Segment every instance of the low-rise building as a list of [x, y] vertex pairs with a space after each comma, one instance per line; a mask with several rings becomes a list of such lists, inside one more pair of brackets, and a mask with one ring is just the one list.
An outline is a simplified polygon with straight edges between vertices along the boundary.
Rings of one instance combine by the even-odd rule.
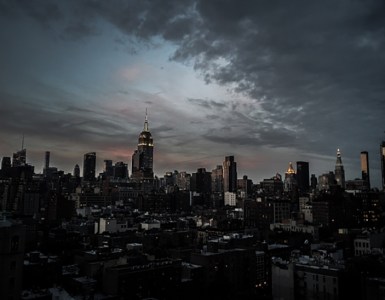
[[366, 255], [373, 253], [383, 253], [384, 251], [385, 236], [385, 232], [375, 232], [365, 231], [355, 239], [354, 240], [354, 252], [355, 256], [359, 256]]
[[318, 226], [314, 225], [312, 225], [298, 224], [296, 220], [291, 219], [281, 223], [274, 223], [270, 224], [270, 229], [273, 230], [277, 229], [289, 232], [295, 232], [311, 234], [315, 239], [318, 239], [319, 233]]

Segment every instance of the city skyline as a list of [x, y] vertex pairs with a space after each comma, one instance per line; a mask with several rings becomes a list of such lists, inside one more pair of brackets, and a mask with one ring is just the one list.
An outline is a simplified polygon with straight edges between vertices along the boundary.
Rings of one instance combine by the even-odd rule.
[[45, 151], [51, 151], [51, 165], [71, 173], [76, 163], [81, 166], [84, 153], [96, 152], [98, 173], [104, 159], [129, 163], [142, 127], [145, 108], [148, 107], [154, 144], [154, 173], [159, 176], [173, 170], [194, 172], [199, 168], [214, 169], [226, 156], [235, 155], [239, 178], [245, 175], [257, 182], [278, 172], [283, 175], [289, 161], [309, 161], [310, 174], [320, 175], [334, 169], [336, 149], [341, 149], [346, 179], [361, 178], [360, 152], [368, 151], [372, 187], [380, 187], [381, 164], [378, 145], [385, 139], [382, 117], [385, 107], [385, 89], [383, 82], [385, 69], [384, 4], [373, 1], [361, 2], [343, 1], [339, 2], [275, 4], [251, 1], [238, 4], [233, 1], [167, 1], [148, 3], [140, 1], [120, 2], [113, 6], [101, 1], [53, 1], [25, 2], [3, 1], [0, 5], [0, 42], [4, 45], [0, 60], [3, 71], [0, 75], [1, 156], [10, 156], [20, 148], [23, 133], [28, 162], [35, 166], [37, 173], [43, 170]]

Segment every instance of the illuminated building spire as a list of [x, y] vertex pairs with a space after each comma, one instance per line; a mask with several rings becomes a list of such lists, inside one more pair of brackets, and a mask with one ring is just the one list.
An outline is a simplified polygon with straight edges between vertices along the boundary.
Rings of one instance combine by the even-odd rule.
[[340, 149], [337, 149], [337, 157], [336, 166], [342, 166], [342, 162]]
[[290, 162], [289, 165], [289, 167], [286, 173], [289, 174], [295, 174], [295, 170], [293, 169], [292, 162]]
[[342, 163], [341, 154], [340, 149], [337, 149], [337, 158], [335, 168], [335, 178], [337, 182], [337, 185], [342, 186], [340, 187], [345, 188], [345, 176], [344, 167]]
[[149, 130], [148, 124], [148, 120], [147, 107], [146, 110], [145, 118], [144, 127], [144, 131], [148, 132]]

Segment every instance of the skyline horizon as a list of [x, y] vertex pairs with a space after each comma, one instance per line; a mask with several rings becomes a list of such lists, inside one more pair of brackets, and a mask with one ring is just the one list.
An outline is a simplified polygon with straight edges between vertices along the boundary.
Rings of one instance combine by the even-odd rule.
[[[56, 167], [59, 171], [63, 171], [67, 174], [70, 173], [73, 175], [75, 166], [77, 165], [81, 168], [81, 173], [83, 176], [83, 169], [84, 161], [82, 158], [79, 163], [76, 163], [71, 167], [67, 165], [66, 168], [57, 166], [51, 164], [54, 152], [47, 150], [41, 151], [41, 167], [37, 167], [35, 158], [35, 164], [33, 164], [28, 162], [28, 150], [27, 153], [27, 164], [33, 165], [35, 174], [43, 174], [44, 166], [44, 156], [46, 151], [50, 151], [50, 167]], [[120, 162], [126, 163], [127, 164], [129, 179], [132, 174], [132, 154], [127, 156], [128, 160], [121, 160], [117, 159], [115, 160], [109, 157], [105, 157], [99, 158], [98, 153], [95, 151], [91, 150], [78, 156], [81, 157], [89, 153], [96, 153], [96, 170], [95, 174], [98, 174], [96, 178], [103, 173], [103, 164], [105, 160], [112, 160], [113, 164]], [[255, 178], [244, 172], [242, 176], [238, 176], [239, 179], [246, 175], [255, 184], [267, 179], [273, 178], [276, 174], [280, 174], [284, 180], [285, 171], [290, 164], [293, 163], [293, 167], [297, 172], [297, 162], [301, 162], [304, 161], [309, 163], [309, 170], [311, 170], [311, 161], [301, 160], [300, 159], [287, 162], [286, 168], [282, 168], [282, 171], [271, 172], [271, 177], [259, 177], [256, 182]], [[203, 166], [197, 166], [195, 170], [191, 169], [179, 169], [173, 168], [163, 169], [163, 174], [159, 174], [154, 167], [154, 176], [160, 178], [164, 176], [168, 172], [172, 172], [176, 171], [181, 172], [186, 172], [190, 174], [195, 173], [200, 168], [205, 168], [207, 172], [211, 172], [218, 165], [223, 165], [223, 160], [215, 164], [211, 167]], [[372, 172], [372, 168], [369, 162], [369, 168], [371, 188], [376, 188], [381, 189], [381, 178], [373, 177], [379, 180], [379, 184], [372, 184], [378, 180], [373, 180]], [[318, 177], [329, 172], [334, 172], [335, 164], [333, 168], [319, 173], [311, 171], [309, 171], [309, 179], [314, 174], [318, 181]], [[350, 180], [361, 179], [361, 177], [353, 177], [346, 176], [348, 173], [344, 163], [343, 164], [345, 171], [345, 177], [346, 181]], [[234, 156], [235, 161], [237, 162], [237, 166], [241, 165], [237, 159], [237, 156], [233, 154], [228, 154], [223, 157], [223, 159], [227, 156]], [[343, 163], [343, 153], [340, 148], [336, 148], [336, 160], [337, 158], [337, 153], [340, 152]], [[22, 147], [25, 143], [25, 137], [23, 134], [22, 139]], [[154, 154], [154, 166], [156, 165], [156, 157]], [[156, 149], [156, 141], [154, 138], [154, 149]], [[3, 155], [2, 157], [10, 157], [12, 160], [12, 156]], [[357, 159], [357, 163], [359, 164], [361, 160]], [[23, 148], [27, 151], [27, 146]], [[362, 150], [361, 152], [367, 152], [366, 150]], [[369, 152], [369, 159], [371, 157]], [[239, 175], [243, 173], [238, 172]], [[236, 170], [239, 170], [238, 166]], [[135, 146], [133, 151], [135, 151]]]

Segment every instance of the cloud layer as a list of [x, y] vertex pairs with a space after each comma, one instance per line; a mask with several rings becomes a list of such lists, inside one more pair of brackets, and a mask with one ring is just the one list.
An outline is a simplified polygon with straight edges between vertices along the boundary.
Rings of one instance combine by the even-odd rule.
[[[159, 160], [158, 165], [160, 169], [183, 167], [183, 162], [192, 166], [199, 161], [212, 164], [203, 167], [211, 168], [218, 164], [203, 157], [218, 157], [232, 151], [251, 163], [245, 165], [245, 171], [257, 173], [258, 168], [274, 174], [283, 160], [312, 160], [319, 167], [328, 155], [331, 159], [330, 164], [313, 172], [321, 172], [333, 169], [335, 148], [342, 148], [344, 162], [351, 170], [351, 177], [359, 177], [359, 151], [369, 150], [373, 176], [379, 176], [378, 145], [383, 136], [383, 114], [385, 110], [385, 5], [380, 1], [325, 1], [321, 2], [297, 1], [290, 2], [242, 1], [115, 1], [113, 5], [106, 1], [39, 1], [0, 1], [0, 15], [6, 23], [13, 24], [11, 20], [27, 23], [33, 20], [40, 29], [35, 29], [64, 45], [79, 45], [100, 42], [108, 36], [112, 39], [116, 49], [123, 49], [127, 56], [149, 53], [169, 58], [171, 65], [177, 62], [195, 71], [208, 86], [223, 93], [206, 95], [197, 91], [171, 92], [160, 84], [148, 92], [148, 82], [140, 88], [131, 86], [127, 89], [138, 100], [125, 105], [132, 113], [132, 124], [141, 123], [135, 103], [146, 103], [154, 108], [159, 131], [153, 130], [154, 135], [158, 137]], [[2, 110], [5, 122], [4, 133], [14, 134], [27, 126], [32, 119], [36, 129], [50, 128], [44, 138], [52, 139], [58, 134], [65, 136], [63, 126], [79, 133], [78, 140], [91, 140], [94, 147], [106, 145], [123, 146], [115, 141], [135, 137], [137, 128], [128, 129], [123, 123], [123, 115], [111, 115], [112, 109], [83, 111], [84, 105], [71, 106], [52, 104], [52, 109], [57, 110], [50, 118], [34, 113], [33, 107], [24, 106], [20, 110], [21, 100], [11, 101], [15, 94], [3, 89], [1, 101], [7, 104]], [[15, 109], [24, 112], [24, 122], [13, 123], [5, 117]], [[160, 78], [172, 76], [167, 69], [158, 70]], [[262, 151], [281, 153], [281, 157], [274, 159]], [[263, 161], [249, 157], [256, 153], [270, 161]], [[177, 89], [179, 83], [174, 77], [168, 85]], [[130, 79], [140, 76], [132, 70]], [[166, 111], [174, 112], [172, 121]], [[156, 88], [164, 94], [154, 95]], [[79, 114], [84, 119], [78, 122]], [[168, 157], [163, 151], [171, 152]]]

